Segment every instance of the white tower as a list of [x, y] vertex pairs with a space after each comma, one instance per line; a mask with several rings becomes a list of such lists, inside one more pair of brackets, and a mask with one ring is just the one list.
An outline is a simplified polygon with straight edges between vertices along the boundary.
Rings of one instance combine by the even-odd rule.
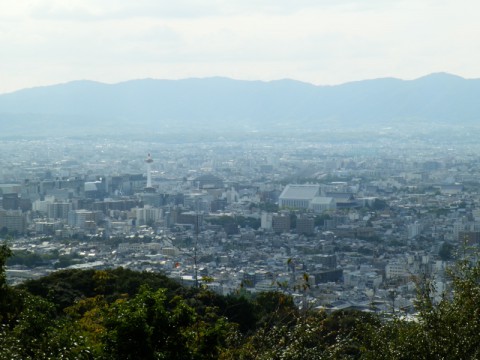
[[145, 162], [147, 165], [147, 183], [146, 188], [152, 188], [151, 173], [151, 165], [153, 162], [153, 160], [150, 153], [148, 153], [146, 160], [145, 158]]

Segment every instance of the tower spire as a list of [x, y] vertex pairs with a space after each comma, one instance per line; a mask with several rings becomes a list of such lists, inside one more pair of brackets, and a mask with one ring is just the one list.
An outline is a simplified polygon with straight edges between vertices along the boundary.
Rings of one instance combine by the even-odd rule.
[[145, 162], [147, 166], [147, 180], [146, 189], [152, 189], [151, 170], [151, 165], [153, 162], [153, 160], [150, 153], [148, 153], [147, 157], [145, 160]]

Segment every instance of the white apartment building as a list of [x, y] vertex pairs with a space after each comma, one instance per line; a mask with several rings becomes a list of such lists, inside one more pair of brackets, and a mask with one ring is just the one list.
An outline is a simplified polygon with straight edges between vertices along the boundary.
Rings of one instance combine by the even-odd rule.
[[407, 276], [408, 274], [406, 261], [396, 260], [395, 260], [388, 263], [385, 268], [385, 275], [387, 279], [401, 278]]

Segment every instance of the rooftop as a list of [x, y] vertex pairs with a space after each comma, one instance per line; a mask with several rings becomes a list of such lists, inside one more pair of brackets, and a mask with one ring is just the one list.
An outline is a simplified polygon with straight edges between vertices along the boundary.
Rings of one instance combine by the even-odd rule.
[[296, 185], [288, 184], [284, 189], [280, 195], [280, 199], [299, 199], [310, 200], [314, 198], [314, 197], [318, 195], [320, 189], [320, 185]]

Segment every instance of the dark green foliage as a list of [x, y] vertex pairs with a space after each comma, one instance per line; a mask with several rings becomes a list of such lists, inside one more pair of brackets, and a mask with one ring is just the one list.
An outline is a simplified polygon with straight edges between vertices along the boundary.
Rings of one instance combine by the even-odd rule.
[[439, 251], [439, 257], [444, 261], [452, 260], [453, 258], [453, 252], [454, 248], [451, 244], [444, 242], [440, 248]]
[[54, 267], [56, 269], [63, 269], [75, 264], [78, 263], [78, 258], [77, 258], [73, 256], [59, 256], [57, 262], [55, 262]]
[[14, 251], [11, 256], [7, 261], [7, 266], [19, 265], [29, 267], [33, 267], [42, 266], [50, 263], [56, 261], [55, 268], [59, 268], [66, 267], [73, 264], [78, 260], [78, 256], [74, 255], [64, 255], [60, 256], [57, 251], [53, 251], [50, 253], [44, 254], [40, 254], [24, 250], [19, 251]]
[[258, 318], [258, 325], [269, 327], [276, 325], [287, 325], [292, 323], [298, 315], [297, 309], [291, 297], [279, 292], [264, 292], [257, 295], [254, 301]]
[[272, 212], [274, 213], [279, 211], [279, 207], [278, 204], [267, 202], [263, 202], [258, 205], [260, 211]]
[[11, 257], [7, 260], [7, 264], [8, 266], [17, 265], [21, 265], [29, 267], [39, 266], [40, 265], [45, 264], [46, 261], [38, 254], [26, 251], [21, 251], [17, 252], [14, 252], [12, 257]]
[[[169, 315], [165, 308], [166, 297], [162, 291], [153, 292], [145, 290], [130, 301], [121, 301], [116, 303], [109, 309], [105, 323], [107, 331], [105, 342], [106, 344], [106, 359], [154, 359], [154, 353], [157, 348], [166, 347], [168, 335], [167, 331], [169, 327], [168, 320]], [[163, 351], [169, 351], [172, 349], [168, 348]]]
[[382, 199], [375, 199], [371, 206], [372, 209], [375, 210], [383, 210], [389, 207], [386, 201]]
[[365, 334], [364, 329], [369, 325], [372, 329], [381, 325], [377, 316], [368, 313], [355, 310], [341, 310], [333, 313], [325, 318], [324, 325], [326, 335], [324, 336], [323, 341], [330, 346], [335, 346], [339, 339], [348, 339], [348, 341], [344, 341], [342, 345], [342, 353], [346, 356], [350, 356], [356, 358], [360, 356], [362, 344], [365, 342]]
[[242, 216], [234, 216], [236, 217], [228, 216], [222, 216], [220, 217], [212, 218], [208, 219], [208, 222], [214, 225], [219, 225], [224, 227], [233, 225], [238, 226], [242, 228], [249, 227], [257, 231], [261, 224], [260, 220], [255, 218]]
[[21, 359], [31, 360], [64, 359], [93, 359], [91, 350], [85, 339], [70, 322], [65, 319], [60, 319], [55, 316], [55, 312], [53, 304], [41, 298], [24, 293], [21, 293], [21, 310], [17, 312], [15, 321], [8, 325], [4, 325], [0, 330], [0, 360]]
[[2, 289], [6, 287], [6, 278], [5, 267], [9, 257], [13, 254], [12, 253], [10, 249], [6, 244], [2, 244], [1, 246], [0, 244], [0, 289]]
[[297, 225], [296, 226], [297, 222], [297, 215], [293, 212], [291, 212], [289, 216], [290, 216], [290, 227], [293, 229], [295, 229]]
[[330, 220], [331, 218], [331, 216], [327, 214], [323, 214], [321, 215], [316, 215], [314, 219], [314, 225], [317, 226], [324, 226], [325, 220]]
[[22, 307], [21, 297], [18, 291], [8, 286], [6, 279], [6, 273], [5, 271], [7, 259], [11, 256], [12, 252], [6, 244], [2, 244], [0, 247], [0, 325], [4, 324], [10, 326], [15, 320]]
[[84, 297], [89, 297], [95, 295], [93, 279], [94, 270], [88, 270], [84, 271], [76, 270], [62, 270], [37, 280], [28, 280], [18, 287], [27, 291], [34, 295], [36, 295], [53, 302], [60, 313], [67, 307], [73, 305], [74, 302]]
[[297, 317], [289, 324], [280, 324], [262, 327], [249, 337], [239, 346], [229, 348], [225, 353], [223, 359], [242, 359], [246, 360], [255, 359], [284, 359], [289, 360], [314, 359], [355, 359], [360, 357], [360, 345], [355, 340], [357, 335], [360, 331], [361, 318], [359, 313], [353, 313], [346, 317], [351, 318], [351, 323], [346, 324], [341, 321], [342, 317], [328, 316], [320, 312], [310, 312], [310, 313]]
[[138, 292], [141, 285], [147, 285], [154, 289], [165, 288], [172, 292], [182, 290], [181, 286], [176, 282], [161, 274], [157, 273], [143, 273], [121, 268], [101, 271], [106, 275], [101, 280], [98, 276], [99, 272], [95, 270], [62, 270], [37, 280], [29, 280], [18, 287], [24, 289], [35, 295], [40, 296], [49, 300], [56, 304], [58, 311], [62, 312], [66, 307], [71, 306], [79, 299], [93, 297], [100, 293], [113, 300], [124, 294], [134, 295]]
[[365, 335], [363, 346], [363, 357], [368, 359], [480, 359], [480, 261], [473, 259], [466, 259], [458, 262], [450, 271], [453, 291], [443, 296], [437, 304], [434, 300], [435, 290], [435, 283], [425, 278], [419, 285], [416, 307], [418, 311], [418, 317], [416, 321], [404, 321], [397, 319], [385, 322], [380, 326], [371, 326], [365, 330]]
[[257, 316], [256, 308], [252, 301], [248, 300], [245, 296], [227, 295], [229, 296], [224, 297], [224, 306], [220, 310], [222, 315], [226, 317], [230, 321], [238, 324], [238, 328], [240, 332], [245, 333], [253, 332], [256, 328], [257, 320], [258, 314]]
[[4, 238], [4, 237], [13, 236], [18, 236], [18, 232], [17, 230], [11, 231], [6, 227], [5, 226], [0, 229], [0, 236]]
[[226, 224], [235, 223], [235, 221], [234, 217], [225, 215], [223, 215], [219, 217], [211, 218], [207, 219], [208, 222], [214, 225], [216, 225], [225, 226]]
[[261, 223], [260, 219], [255, 218], [251, 217], [237, 216], [236, 219], [238, 225], [243, 228], [246, 227], [253, 228], [251, 229], [258, 230], [261, 225]]
[[230, 295], [226, 297], [202, 289], [186, 288], [160, 274], [140, 273], [124, 269], [106, 270], [77, 270], [59, 271], [39, 280], [29, 281], [18, 288], [9, 287], [5, 278], [5, 263], [11, 251], [4, 245], [0, 249], [0, 359], [99, 359], [103, 360], [128, 359], [279, 359], [480, 359], [480, 262], [474, 257], [460, 261], [449, 271], [453, 289], [440, 298], [435, 290], [435, 283], [426, 279], [418, 280], [417, 317], [415, 321], [407, 321], [393, 316], [388, 319], [357, 311], [341, 311], [328, 314], [322, 312], [297, 310], [291, 297], [279, 292], [261, 293], [251, 297]]
[[233, 328], [223, 319], [217, 316], [214, 311], [208, 311], [203, 317], [199, 317], [193, 308], [187, 305], [184, 299], [180, 297], [175, 297], [169, 301], [163, 289], [153, 291], [143, 286], [141, 290], [132, 300], [120, 300], [113, 304], [107, 312], [105, 324], [106, 330], [104, 359], [180, 359], [218, 359], [219, 352], [226, 340], [226, 336]]

